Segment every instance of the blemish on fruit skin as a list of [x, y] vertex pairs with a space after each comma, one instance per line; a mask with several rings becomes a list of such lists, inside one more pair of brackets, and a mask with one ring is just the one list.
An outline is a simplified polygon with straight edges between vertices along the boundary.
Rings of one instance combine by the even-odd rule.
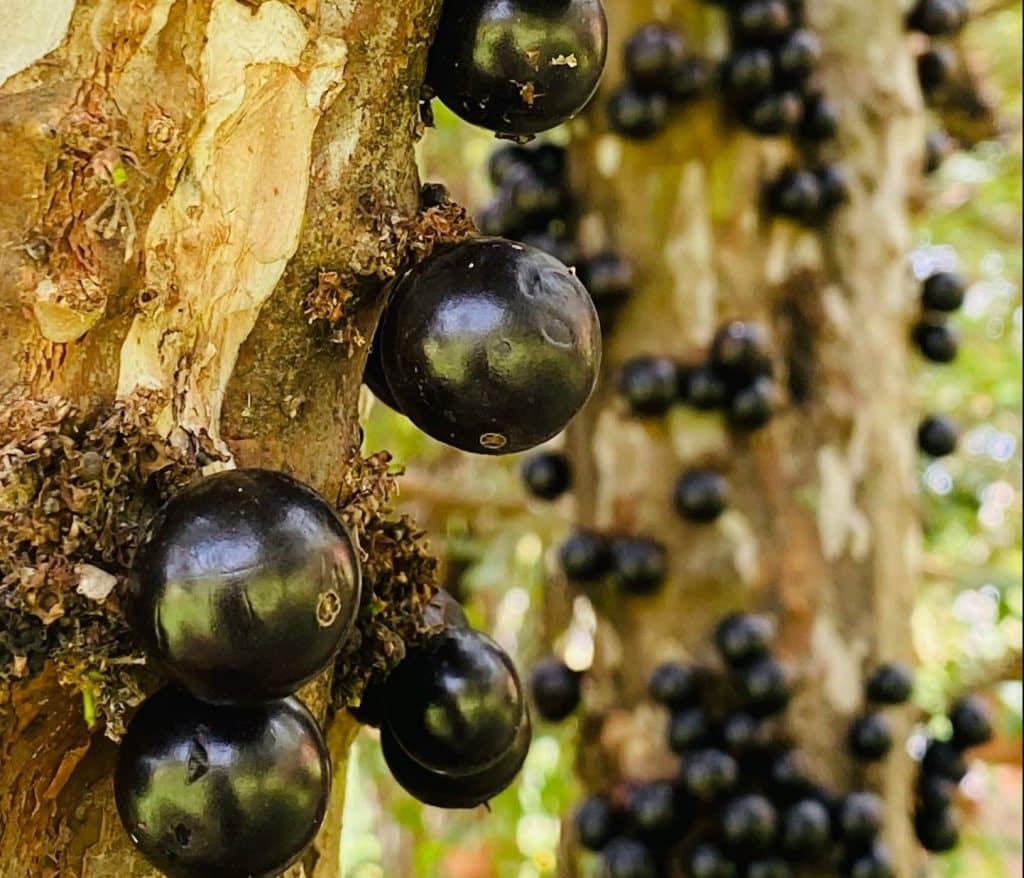
[[507, 439], [504, 435], [497, 433], [486, 433], [481, 435], [479, 441], [481, 446], [490, 450], [496, 450], [504, 447], [507, 443]]
[[316, 616], [318, 624], [322, 627], [329, 627], [334, 623], [342, 609], [342, 603], [340, 597], [337, 592], [331, 590], [321, 594], [318, 599], [316, 611]]

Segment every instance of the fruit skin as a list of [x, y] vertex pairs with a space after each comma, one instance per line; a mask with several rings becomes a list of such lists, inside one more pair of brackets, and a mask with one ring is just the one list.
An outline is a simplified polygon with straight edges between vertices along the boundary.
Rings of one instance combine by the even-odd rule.
[[485, 634], [471, 629], [449, 628], [435, 635], [407, 655], [391, 673], [385, 683], [387, 710], [383, 726], [389, 729], [398, 744], [412, 760], [434, 772], [456, 777], [480, 773], [500, 762], [512, 747], [527, 716], [526, 704], [518, 674], [511, 660], [501, 647]]
[[561, 659], [549, 658], [538, 663], [531, 672], [529, 686], [533, 701], [539, 717], [550, 722], [559, 722], [569, 716], [580, 704], [580, 692], [581, 674], [569, 668]]
[[739, 777], [739, 769], [735, 760], [727, 754], [713, 747], [700, 750], [687, 752], [681, 761], [680, 778], [685, 789], [698, 799], [705, 801], [711, 801], [728, 792], [735, 787]]
[[921, 286], [921, 304], [923, 309], [932, 311], [949, 312], [956, 311], [962, 306], [966, 293], [966, 284], [960, 276], [952, 272], [936, 272], [929, 276]]
[[745, 872], [745, 878], [792, 878], [794, 873], [788, 862], [780, 857], [770, 856], [750, 861], [747, 865]]
[[719, 730], [719, 734], [725, 749], [731, 752], [742, 752], [757, 743], [762, 727], [756, 718], [745, 712], [737, 712], [726, 717], [723, 721]]
[[798, 133], [802, 139], [816, 143], [826, 141], [835, 137], [838, 131], [838, 117], [834, 106], [820, 94], [813, 94], [805, 97], [801, 122]]
[[637, 840], [625, 837], [611, 839], [602, 852], [601, 878], [657, 878], [658, 873], [656, 864], [653, 856], [647, 847]]
[[772, 87], [774, 79], [774, 68], [772, 54], [764, 49], [753, 49], [735, 53], [724, 62], [721, 77], [725, 90], [734, 98], [746, 98], [766, 94]]
[[951, 706], [948, 716], [953, 728], [952, 745], [960, 749], [966, 749], [980, 746], [987, 743], [992, 739], [993, 731], [988, 709], [984, 701], [976, 696], [966, 696], [956, 700]]
[[535, 455], [524, 461], [521, 470], [523, 480], [529, 493], [535, 497], [545, 500], [554, 500], [566, 492], [572, 486], [572, 465], [564, 454], [556, 452], [548, 452]]
[[734, 430], [753, 431], [762, 428], [770, 421], [775, 412], [777, 395], [775, 382], [769, 377], [759, 377], [750, 384], [738, 389], [731, 398], [727, 412], [728, 423]]
[[740, 116], [742, 122], [751, 131], [762, 136], [774, 136], [793, 131], [799, 125], [803, 111], [803, 102], [799, 94], [791, 90], [765, 95], [743, 109]]
[[594, 582], [611, 572], [613, 561], [610, 544], [606, 537], [593, 531], [577, 530], [572, 533], [559, 549], [559, 563], [564, 573], [569, 580], [576, 582]]
[[922, 355], [928, 360], [935, 363], [946, 364], [955, 360], [958, 353], [959, 343], [958, 333], [946, 323], [943, 318], [926, 315], [915, 324], [912, 331], [912, 340]]
[[863, 845], [875, 838], [881, 830], [884, 820], [885, 806], [881, 799], [875, 794], [863, 791], [849, 793], [841, 802], [836, 813], [836, 826], [841, 837], [847, 842], [853, 845]]
[[749, 613], [735, 613], [723, 617], [716, 626], [714, 634], [714, 642], [720, 655], [731, 667], [741, 667], [751, 661], [767, 654], [776, 638], [776, 629], [774, 621], [768, 616]]
[[735, 37], [740, 41], [754, 42], [761, 44], [778, 40], [789, 34], [793, 26], [793, 15], [788, 5], [782, 0], [748, 0], [732, 10], [732, 21]]
[[689, 57], [678, 64], [672, 72], [670, 81], [667, 88], [668, 97], [675, 103], [680, 104], [690, 101], [708, 92], [715, 83], [715, 67], [703, 58]]
[[631, 413], [638, 416], [658, 416], [664, 414], [677, 399], [677, 365], [667, 357], [643, 356], [630, 360], [623, 365], [620, 371], [617, 384], [618, 390], [625, 400]]
[[679, 707], [690, 704], [699, 696], [700, 674], [696, 668], [676, 662], [665, 662], [655, 668], [648, 681], [648, 693], [654, 701], [669, 707]]
[[755, 717], [764, 717], [776, 714], [784, 710], [792, 695], [792, 685], [787, 668], [768, 655], [753, 661], [735, 672], [740, 687], [745, 699], [744, 708]]
[[288, 696], [327, 665], [351, 631], [359, 605], [361, 577], [355, 540], [321, 496], [290, 476], [269, 470], [243, 469], [223, 472], [198, 480], [174, 496], [148, 524], [134, 556], [130, 586], [130, 610], [135, 632], [174, 680], [200, 698], [213, 702], [249, 702]]
[[642, 90], [654, 90], [667, 91], [674, 71], [685, 59], [685, 42], [679, 32], [661, 22], [650, 22], [637, 29], [625, 42], [623, 50], [623, 61], [627, 77], [632, 85]]
[[919, 811], [914, 814], [914, 826], [916, 837], [924, 849], [933, 853], [942, 853], [950, 851], [959, 844], [959, 830], [952, 810]]
[[966, 21], [966, 5], [954, 0], [919, 0], [907, 16], [907, 28], [932, 36], [941, 36], [952, 35], [961, 29]]
[[828, 214], [840, 206], [849, 202], [850, 198], [850, 178], [845, 168], [837, 164], [825, 164], [816, 169], [821, 195], [821, 205], [823, 214]]
[[557, 3], [538, 3], [531, 0], [478, 0], [445, 5], [428, 61], [427, 83], [450, 109], [466, 121], [503, 135], [533, 135], [571, 119], [584, 107], [597, 88], [607, 57], [607, 24], [601, 0], [563, 0]]
[[728, 483], [720, 473], [704, 470], [693, 470], [683, 474], [677, 483], [674, 493], [674, 501], [677, 512], [685, 520], [700, 523], [709, 523], [717, 519], [726, 508], [728, 501]]
[[326, 813], [331, 773], [328, 751], [316, 722], [301, 703], [292, 698], [251, 706], [211, 706], [170, 685], [149, 698], [135, 714], [121, 743], [114, 779], [115, 802], [122, 822], [142, 855], [170, 878], [272, 878], [296, 861], [316, 835]]
[[672, 784], [666, 781], [655, 781], [639, 785], [630, 790], [626, 800], [626, 816], [633, 831], [642, 837], [652, 842], [665, 839], [678, 829], [683, 816], [677, 806], [678, 794]]
[[814, 855], [827, 847], [831, 834], [831, 820], [829, 812], [825, 805], [815, 799], [808, 798], [797, 802], [782, 812], [780, 820], [780, 843], [783, 850], [795, 856], [804, 857]]
[[369, 349], [363, 375], [363, 383], [369, 388], [376, 398], [393, 410], [401, 414], [399, 407], [387, 383], [384, 372], [379, 339], [376, 335]]
[[710, 723], [706, 713], [702, 707], [692, 706], [673, 711], [669, 723], [667, 739], [669, 748], [675, 753], [683, 753], [705, 742], [710, 732]]
[[811, 30], [799, 29], [792, 32], [777, 49], [775, 55], [776, 76], [785, 83], [798, 86], [803, 84], [813, 72], [821, 58], [822, 48], [819, 38]]
[[901, 663], [886, 663], [875, 668], [865, 681], [865, 693], [868, 700], [876, 704], [897, 705], [906, 703], [910, 698], [913, 691], [914, 681], [914, 674], [911, 668]]
[[396, 739], [389, 724], [381, 727], [381, 744], [386, 763], [396, 781], [411, 795], [423, 803], [437, 807], [452, 809], [473, 808], [490, 800], [507, 788], [515, 778], [527, 756], [532, 738], [532, 728], [528, 712], [524, 712], [515, 739], [496, 763], [478, 772], [459, 775], [452, 775], [430, 769], [413, 759]]
[[713, 411], [721, 408], [728, 402], [728, 386], [725, 380], [709, 365], [681, 371], [679, 381], [679, 392], [681, 401], [700, 411]]
[[703, 843], [695, 847], [688, 860], [689, 874], [693, 878], [736, 878], [738, 871], [736, 864], [725, 855], [715, 844]]
[[623, 86], [613, 93], [606, 104], [606, 112], [610, 129], [624, 138], [640, 141], [646, 141], [654, 138], [665, 128], [668, 122], [669, 103], [666, 95], [660, 92], [642, 92], [630, 86]]
[[934, 774], [923, 773], [919, 777], [915, 788], [917, 809], [918, 812], [929, 812], [944, 811], [950, 809], [955, 801], [958, 785], [950, 779]]
[[770, 212], [809, 225], [815, 224], [818, 220], [823, 202], [822, 184], [816, 174], [811, 171], [791, 168], [783, 172], [766, 190], [766, 206]]
[[950, 742], [935, 740], [930, 740], [927, 745], [921, 763], [921, 773], [942, 777], [958, 784], [967, 773], [967, 768], [964, 762], [961, 751]]
[[658, 589], [664, 581], [667, 570], [667, 554], [664, 546], [651, 538], [629, 536], [612, 539], [611, 547], [616, 584], [624, 591], [633, 595], [642, 596], [650, 594]]
[[958, 431], [954, 422], [949, 417], [938, 415], [931, 415], [923, 419], [919, 425], [917, 436], [919, 449], [924, 453], [933, 457], [940, 457], [948, 455], [954, 452], [957, 445]]
[[591, 796], [582, 802], [575, 812], [574, 823], [577, 839], [582, 847], [592, 851], [600, 851], [619, 829], [620, 816], [604, 796]]
[[767, 850], [775, 839], [778, 829], [778, 815], [776, 809], [769, 800], [762, 796], [754, 794], [747, 794], [731, 800], [723, 806], [720, 818], [723, 837], [730, 847], [740, 852], [759, 852]]
[[391, 390], [404, 413], [423, 431], [460, 449], [483, 454], [504, 454], [531, 448], [562, 430], [588, 399], [596, 383], [601, 354], [600, 328], [595, 308], [585, 288], [562, 263], [534, 248], [502, 239], [480, 237], [441, 250], [416, 265], [399, 280], [385, 314], [382, 330], [385, 374]]
[[599, 312], [603, 313], [604, 309], [620, 305], [631, 295], [635, 281], [635, 273], [632, 263], [611, 251], [602, 251], [583, 261], [578, 268], [580, 279], [592, 297]]
[[846, 878], [895, 878], [895, 872], [892, 863], [892, 857], [887, 848], [882, 844], [874, 844], [866, 851], [856, 851], [843, 865], [841, 874]]
[[867, 712], [854, 720], [849, 729], [848, 742], [852, 754], [858, 759], [864, 761], [876, 761], [884, 758], [890, 752], [893, 742], [891, 727], [888, 718], [877, 712]]
[[936, 46], [922, 53], [917, 60], [918, 77], [922, 90], [926, 97], [930, 97], [948, 83], [956, 66], [956, 58], [946, 46]]

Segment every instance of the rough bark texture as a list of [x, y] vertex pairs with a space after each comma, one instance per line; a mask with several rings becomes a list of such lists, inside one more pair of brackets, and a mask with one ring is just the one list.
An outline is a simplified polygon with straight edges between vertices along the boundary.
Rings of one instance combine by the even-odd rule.
[[[87, 414], [142, 389], [165, 401], [156, 422], [161, 435], [183, 449], [202, 439], [239, 463], [286, 469], [333, 497], [358, 442], [358, 397], [365, 345], [382, 304], [382, 285], [404, 255], [388, 230], [398, 218], [416, 215], [419, 191], [412, 148], [418, 132], [417, 102], [437, 0], [382, 4], [368, 0], [204, 0], [58, 0], [46, 4], [7, 0], [0, 37], [0, 155], [0, 402], [65, 397]], [[115, 747], [85, 727], [80, 692], [60, 687], [53, 666], [28, 681], [4, 683], [0, 692], [0, 875], [12, 878], [123, 878], [156, 875], [132, 851], [113, 811], [110, 776]], [[322, 839], [293, 875], [337, 877], [346, 752], [355, 725], [342, 716], [329, 731], [339, 783]], [[324, 282], [338, 309], [332, 331], [308, 321], [303, 305]], [[320, 680], [302, 694], [324, 720], [329, 680]]]
[[[626, 417], [609, 381], [571, 431], [570, 442], [583, 473], [578, 479], [583, 520], [604, 529], [653, 535], [669, 547], [672, 571], [665, 590], [649, 600], [602, 595], [597, 657], [581, 747], [581, 772], [590, 786], [672, 773], [674, 765], [661, 750], [663, 716], [645, 703], [646, 676], [659, 661], [686, 656], [711, 660], [710, 632], [719, 615], [734, 608], [762, 609], [778, 616], [782, 630], [780, 651], [798, 671], [801, 683], [787, 723], [810, 757], [810, 770], [824, 783], [873, 786], [885, 794], [891, 817], [888, 833], [900, 875], [911, 875], [908, 759], [900, 746], [882, 768], [859, 773], [841, 751], [847, 723], [860, 706], [863, 671], [878, 661], [910, 659], [910, 614], [918, 569], [919, 527], [915, 514], [914, 427], [906, 363], [907, 322], [912, 308], [907, 279], [908, 198], [920, 175], [924, 120], [911, 51], [903, 26], [903, 3], [808, 2], [807, 16], [827, 47], [820, 80], [841, 111], [841, 135], [826, 153], [851, 171], [852, 199], [820, 233], [763, 217], [757, 205], [761, 184], [795, 156], [789, 142], [757, 140], [734, 128], [720, 99], [704, 101], [681, 113], [668, 132], [649, 144], [631, 144], [598, 133], [599, 119], [577, 145], [579, 183], [588, 209], [582, 232], [594, 250], [605, 242], [634, 261], [640, 273], [637, 291], [605, 345], [609, 372], [633, 355], [652, 353], [699, 361], [716, 327], [729, 318], [760, 321], [772, 332], [776, 371], [788, 389], [782, 411], [767, 428], [748, 436], [728, 433], [721, 417], [680, 409], [668, 420], [642, 421]], [[618, 41], [646, 20], [661, 16], [686, 28], [693, 50], [722, 54], [722, 14], [706, 4], [608, 0], [611, 32]], [[692, 466], [713, 466], [728, 474], [732, 507], [712, 526], [687, 525], [673, 515], [671, 491], [680, 472]], [[614, 61], [603, 86], [607, 92], [622, 79]], [[898, 733], [906, 732], [910, 714], [896, 711]]]

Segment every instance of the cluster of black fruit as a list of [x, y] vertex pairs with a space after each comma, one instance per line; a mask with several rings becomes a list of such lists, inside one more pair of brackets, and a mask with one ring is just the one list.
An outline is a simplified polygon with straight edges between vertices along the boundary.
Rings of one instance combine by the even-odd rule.
[[331, 773], [329, 754], [314, 718], [291, 694], [329, 664], [352, 630], [360, 599], [361, 577], [355, 542], [328, 504], [314, 491], [284, 474], [265, 470], [236, 470], [209, 476], [176, 494], [148, 525], [133, 560], [129, 608], [136, 633], [173, 682], [147, 700], [133, 718], [122, 741], [114, 780], [117, 807], [124, 826], [142, 855], [172, 878], [268, 878], [289, 867], [312, 841], [326, 813]]
[[659, 22], [649, 22], [631, 35], [623, 46], [623, 64], [626, 80], [610, 97], [606, 105], [608, 124], [612, 131], [628, 139], [647, 140], [658, 135], [668, 124], [671, 108], [683, 105], [704, 94], [714, 83], [714, 69], [708, 60], [688, 54], [684, 36], [669, 25]]
[[917, 838], [925, 849], [932, 852], [947, 852], [959, 843], [959, 831], [954, 810], [956, 790], [966, 771], [963, 755], [966, 750], [988, 743], [992, 736], [992, 726], [985, 704], [978, 696], [966, 696], [956, 700], [949, 709], [948, 719], [952, 729], [952, 737], [948, 740], [930, 739], [927, 745], [920, 766], [915, 789], [914, 827]]
[[605, 878], [648, 878], [680, 872], [692, 878], [788, 878], [806, 866], [837, 868], [849, 878], [893, 878], [889, 854], [878, 840], [885, 812], [881, 799], [868, 791], [855, 791], [840, 796], [812, 780], [801, 766], [801, 756], [778, 731], [778, 721], [793, 694], [790, 674], [770, 653], [776, 631], [770, 618], [750, 613], [724, 617], [715, 630], [715, 643], [725, 665], [724, 671], [672, 662], [657, 667], [649, 680], [649, 695], [668, 710], [667, 744], [681, 759], [677, 777], [622, 785], [586, 799], [575, 813], [576, 840], [584, 847], [601, 853]]
[[626, 594], [637, 596], [649, 595], [658, 590], [666, 578], [668, 561], [666, 549], [662, 543], [645, 536], [624, 534], [608, 535], [587, 529], [578, 529], [573, 531], [560, 547], [558, 556], [561, 569], [568, 580], [578, 585], [594, 586], [603, 582], [609, 582]]
[[440, 591], [428, 607], [439, 630], [412, 651], [383, 680], [369, 687], [357, 717], [380, 728], [382, 751], [390, 771], [404, 789], [423, 803], [445, 808], [471, 808], [488, 801], [510, 785], [525, 760], [532, 739], [531, 722], [520, 679], [511, 658], [493, 639], [469, 626], [461, 607], [447, 592]]
[[766, 425], [774, 413], [778, 394], [764, 330], [758, 324], [735, 320], [723, 325], [716, 332], [704, 363], [682, 366], [667, 356], [642, 356], [626, 362], [621, 368], [618, 379], [618, 391], [632, 414], [641, 417], [662, 416], [677, 402], [702, 411], [723, 411], [730, 428], [743, 431], [756, 430]]
[[[949, 37], [960, 31], [967, 22], [969, 15], [968, 0], [919, 0], [908, 14], [906, 21], [907, 28], [934, 38]], [[949, 82], [957, 63], [956, 55], [949, 47], [933, 39], [927, 49], [918, 56], [917, 69], [920, 85], [926, 98], [931, 98]]]
[[545, 721], [555, 723], [563, 720], [573, 713], [580, 704], [583, 673], [569, 667], [564, 660], [557, 657], [548, 657], [536, 663], [531, 671], [529, 683], [531, 698], [538, 716]]
[[604, 69], [607, 52], [607, 24], [601, 0], [560, 0], [554, 3], [531, 0], [450, 0], [444, 3], [436, 37], [431, 48], [426, 81], [428, 95], [439, 97], [447, 107], [465, 120], [507, 138], [526, 139], [571, 119], [586, 105], [596, 89]]
[[566, 149], [553, 143], [543, 143], [531, 148], [515, 145], [500, 147], [491, 154], [488, 164], [488, 175], [497, 192], [476, 217], [482, 233], [513, 239], [543, 251], [568, 266], [574, 266], [579, 278], [591, 295], [603, 329], [609, 330], [618, 311], [631, 294], [635, 282], [632, 264], [609, 249], [585, 257], [580, 254], [575, 241], [575, 221], [577, 209], [569, 181]]
[[865, 694], [869, 707], [852, 721], [848, 731], [847, 742], [851, 753], [856, 760], [864, 762], [874, 762], [885, 758], [891, 752], [893, 744], [893, 733], [889, 718], [881, 711], [881, 707], [906, 704], [912, 694], [913, 678], [912, 672], [903, 665], [894, 663], [880, 666], [865, 681]]

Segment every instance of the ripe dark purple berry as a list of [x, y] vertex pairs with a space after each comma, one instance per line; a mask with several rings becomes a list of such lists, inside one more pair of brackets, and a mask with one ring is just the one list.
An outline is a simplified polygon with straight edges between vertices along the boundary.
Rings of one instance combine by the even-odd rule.
[[653, 842], [667, 838], [678, 825], [681, 816], [677, 807], [678, 795], [672, 784], [666, 781], [655, 781], [638, 785], [630, 790], [626, 800], [625, 811], [631, 829], [640, 836]]
[[866, 850], [857, 850], [843, 862], [842, 872], [843, 878], [895, 878], [895, 873], [890, 852], [883, 844], [876, 843]]
[[564, 211], [566, 204], [566, 194], [560, 185], [549, 182], [530, 166], [518, 165], [508, 170], [504, 181], [502, 191], [521, 226], [525, 228], [541, 228]]
[[734, 613], [726, 616], [719, 621], [714, 632], [714, 641], [720, 655], [731, 667], [740, 667], [767, 654], [771, 648], [776, 638], [776, 629], [774, 621], [768, 616], [749, 613]]
[[667, 126], [669, 105], [666, 95], [660, 92], [642, 92], [630, 86], [623, 86], [613, 93], [608, 102], [606, 108], [608, 123], [611, 130], [625, 138], [640, 141], [650, 140], [659, 134]]
[[942, 777], [958, 784], [967, 773], [967, 768], [961, 751], [949, 741], [929, 740], [922, 758], [921, 767], [922, 773]]
[[943, 316], [936, 315], [924, 315], [914, 326], [912, 332], [912, 340], [922, 355], [928, 360], [935, 363], [946, 364], [956, 359], [959, 347], [959, 335], [956, 330], [947, 323]]
[[554, 500], [566, 492], [572, 485], [572, 465], [564, 454], [557, 452], [547, 452], [534, 455], [526, 459], [522, 466], [522, 477], [528, 492], [535, 497], [545, 500]]
[[689, 870], [688, 874], [694, 878], [737, 878], [739, 871], [735, 862], [728, 858], [718, 846], [706, 842], [697, 845], [690, 854], [687, 864]]
[[839, 124], [837, 112], [834, 106], [821, 93], [814, 93], [805, 97], [802, 116], [798, 134], [802, 139], [816, 143], [830, 140], [836, 136]]
[[642, 26], [627, 39], [623, 51], [623, 58], [626, 75], [632, 85], [643, 91], [666, 91], [676, 68], [685, 58], [685, 43], [681, 34], [672, 28], [660, 22], [651, 22]]
[[666, 92], [672, 101], [681, 104], [695, 99], [707, 93], [713, 86], [715, 79], [715, 69], [713, 65], [703, 58], [687, 57], [673, 69]]
[[363, 377], [363, 384], [367, 386], [377, 399], [395, 411], [400, 413], [398, 406], [384, 376], [383, 364], [381, 358], [379, 339], [375, 336], [368, 352]]
[[850, 176], [843, 166], [835, 164], [821, 165], [816, 171], [821, 195], [821, 208], [825, 213], [829, 213], [850, 200], [851, 186]]
[[793, 28], [793, 16], [790, 8], [784, 0], [746, 0], [732, 11], [733, 26], [737, 37], [742, 41], [762, 43], [776, 41], [786, 36]]
[[735, 671], [737, 682], [744, 697], [744, 708], [751, 714], [757, 717], [771, 716], [785, 710], [792, 695], [792, 684], [789, 673], [785, 666], [769, 656], [756, 659]]
[[602, 864], [601, 878], [657, 878], [658, 872], [655, 860], [650, 850], [642, 843], [634, 839], [626, 837], [619, 837], [611, 840], [601, 852]]
[[596, 89], [607, 58], [607, 25], [601, 0], [561, 0], [557, 3], [537, 3], [530, 0], [477, 0], [471, 3], [446, 4], [430, 54], [427, 82], [446, 105], [464, 120], [502, 135], [531, 136], [571, 119], [585, 106]]
[[891, 726], [887, 716], [877, 712], [867, 712], [854, 720], [851, 724], [848, 736], [848, 745], [855, 758], [864, 761], [875, 761], [885, 758], [891, 750], [893, 742]]
[[930, 36], [943, 36], [952, 35], [962, 28], [966, 20], [966, 4], [957, 0], [919, 0], [907, 16], [907, 29], [918, 31]]
[[577, 582], [593, 582], [608, 574], [612, 568], [612, 556], [608, 539], [602, 535], [588, 530], [577, 530], [570, 535], [560, 548], [559, 553], [560, 566], [568, 579]]
[[966, 696], [956, 700], [950, 708], [948, 716], [953, 730], [952, 744], [962, 750], [980, 746], [989, 742], [994, 734], [988, 708], [983, 700], [977, 696]]
[[770, 212], [809, 225], [815, 224], [818, 220], [823, 202], [823, 195], [820, 178], [812, 171], [797, 169], [787, 169], [766, 189], [766, 206]]
[[935, 774], [922, 773], [918, 778], [915, 789], [916, 795], [916, 809], [920, 812], [927, 812], [944, 811], [952, 808], [955, 802], [958, 784], [948, 778]]
[[801, 86], [810, 76], [822, 57], [822, 47], [819, 38], [811, 30], [799, 29], [792, 32], [776, 50], [775, 55], [776, 74], [780, 81], [792, 86]]
[[607, 309], [621, 305], [631, 295], [635, 282], [635, 274], [632, 263], [611, 251], [603, 251], [580, 263], [578, 269], [580, 279], [591, 295], [598, 310], [603, 316]]
[[538, 663], [531, 673], [529, 685], [533, 703], [540, 717], [549, 722], [559, 722], [569, 716], [578, 706], [580, 702], [581, 674], [569, 668], [560, 658], [548, 658]]
[[501, 145], [490, 154], [487, 164], [487, 173], [491, 183], [497, 187], [501, 187], [512, 170], [521, 167], [532, 167], [531, 151], [522, 145], [509, 143]]
[[738, 852], [749, 853], [762, 852], [770, 848], [774, 841], [778, 830], [778, 815], [776, 809], [767, 798], [754, 794], [747, 794], [731, 800], [723, 806], [720, 817], [722, 835], [729, 848]]
[[700, 366], [680, 373], [680, 396], [683, 402], [700, 411], [713, 411], [721, 408], [728, 402], [728, 384], [711, 366]]
[[948, 809], [936, 811], [919, 811], [914, 814], [914, 828], [916, 837], [924, 849], [933, 853], [942, 853], [950, 851], [959, 844], [959, 830], [953, 811]]
[[803, 858], [817, 854], [828, 846], [831, 835], [831, 820], [829, 812], [823, 803], [813, 798], [807, 798], [799, 801], [784, 810], [780, 818], [780, 842], [782, 850], [793, 856]]
[[926, 97], [931, 97], [950, 82], [957, 63], [957, 58], [947, 46], [934, 46], [918, 56], [917, 63], [918, 78], [922, 89]]
[[650, 538], [635, 536], [615, 537], [611, 543], [614, 577], [619, 588], [632, 595], [647, 595], [658, 589], [664, 581], [667, 571], [667, 555], [664, 545]]
[[956, 450], [958, 435], [958, 430], [956, 425], [949, 417], [940, 415], [930, 415], [923, 419], [919, 425], [917, 434], [919, 450], [932, 457], [941, 457], [951, 454]]
[[640, 416], [658, 416], [664, 414], [677, 399], [677, 365], [668, 357], [642, 356], [630, 360], [623, 365], [618, 376], [617, 389], [626, 402], [632, 414]]
[[359, 604], [360, 569], [354, 540], [331, 508], [316, 492], [285, 474], [267, 470], [247, 469], [222, 472], [200, 480], [175, 495], [149, 524], [134, 557], [131, 584], [132, 613], [135, 631], [173, 679], [197, 696], [212, 702], [252, 701], [286, 696], [325, 667], [351, 631]]
[[882, 800], [872, 792], [858, 791], [849, 794], [840, 802], [836, 817], [836, 827], [841, 837], [849, 844], [855, 846], [862, 846], [876, 837], [881, 830], [884, 821], [885, 809]]
[[674, 501], [677, 512], [685, 520], [700, 523], [710, 523], [720, 516], [728, 504], [728, 483], [722, 474], [707, 470], [692, 470], [683, 474], [677, 483], [674, 494]]
[[416, 265], [398, 281], [385, 315], [381, 333], [385, 377], [401, 409], [418, 427], [439, 440], [463, 450], [486, 454], [503, 454], [531, 448], [563, 429], [587, 400], [596, 382], [602, 343], [597, 315], [586, 289], [563, 264], [536, 249], [499, 238], [482, 237], [444, 248]]
[[771, 365], [766, 332], [759, 324], [735, 320], [719, 328], [712, 341], [709, 356], [710, 363], [714, 369], [734, 383], [743, 384], [754, 378], [771, 374]]
[[133, 718], [122, 741], [114, 781], [115, 800], [122, 823], [142, 856], [171, 878], [272, 878], [297, 860], [315, 836], [325, 816], [330, 785], [330, 762], [325, 743], [313, 717], [297, 700], [290, 698], [252, 706], [212, 706], [170, 686], [148, 699]]
[[747, 863], [744, 878], [791, 878], [794, 874], [792, 867], [785, 859], [777, 856], [769, 856], [751, 860]]
[[749, 50], [736, 52], [724, 62], [721, 76], [724, 89], [734, 98], [750, 98], [768, 93], [772, 89], [774, 78], [774, 68], [772, 54], [764, 49], [751, 49]]
[[704, 709], [699, 706], [689, 706], [674, 710], [670, 716], [667, 739], [669, 748], [676, 753], [683, 753], [705, 743], [711, 729], [709, 720]]
[[726, 750], [732, 753], [743, 753], [758, 742], [762, 729], [762, 725], [756, 718], [745, 712], [738, 712], [729, 715], [723, 721], [720, 728], [720, 736], [722, 743]]
[[941, 271], [931, 274], [923, 283], [921, 289], [921, 305], [923, 310], [932, 311], [950, 312], [958, 310], [962, 306], [966, 293], [966, 285], [962, 277], [952, 272]]
[[876, 704], [897, 705], [906, 703], [912, 694], [914, 682], [914, 675], [912, 669], [901, 663], [886, 663], [875, 668], [867, 678], [865, 682], [865, 693], [868, 700]]
[[739, 769], [735, 760], [727, 754], [714, 748], [686, 752], [681, 761], [680, 778], [683, 787], [694, 797], [705, 802], [714, 800], [727, 793], [735, 787], [739, 778]]
[[799, 94], [793, 91], [783, 91], [766, 95], [749, 104], [741, 113], [741, 121], [751, 131], [762, 136], [774, 136], [791, 132], [799, 125], [803, 111], [803, 102]]
[[655, 668], [648, 681], [648, 693], [653, 700], [668, 707], [678, 707], [692, 703], [699, 695], [700, 674], [696, 668], [676, 662], [665, 662]]
[[621, 821], [620, 816], [604, 796], [591, 796], [582, 802], [575, 812], [574, 823], [577, 839], [582, 847], [592, 851], [600, 851], [619, 829]]
[[385, 684], [387, 708], [384, 724], [400, 747], [413, 761], [439, 774], [458, 776], [480, 773], [500, 762], [514, 745], [522, 726], [528, 722], [525, 699], [517, 672], [510, 658], [498, 644], [482, 633], [471, 629], [449, 628], [435, 635], [407, 655], [388, 677]]

